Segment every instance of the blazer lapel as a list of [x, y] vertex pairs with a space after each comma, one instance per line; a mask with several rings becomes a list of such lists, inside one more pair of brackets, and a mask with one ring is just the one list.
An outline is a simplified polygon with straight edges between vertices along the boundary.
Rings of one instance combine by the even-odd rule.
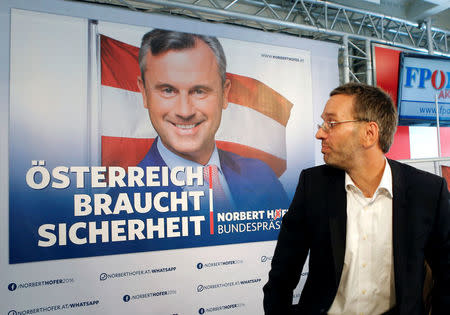
[[393, 218], [392, 222], [393, 234], [393, 250], [395, 286], [397, 305], [401, 305], [402, 291], [400, 284], [409, 282], [405, 278], [404, 272], [406, 264], [405, 260], [407, 256], [406, 255], [407, 242], [406, 235], [407, 223], [406, 225], [407, 211], [406, 186], [405, 180], [400, 163], [388, 159], [392, 171], [393, 187], [393, 205], [392, 210]]
[[253, 206], [252, 205], [253, 200], [249, 196], [255, 196], [259, 193], [257, 189], [258, 189], [250, 179], [243, 176], [240, 165], [233, 160], [229, 154], [225, 151], [219, 149], [218, 152], [222, 170], [229, 187], [231, 195], [233, 199], [235, 207], [245, 209]]
[[346, 207], [347, 199], [346, 201], [345, 180], [345, 173], [340, 170], [335, 170], [339, 173], [333, 176], [329, 176], [330, 180], [330, 186], [327, 191], [328, 191], [327, 208], [329, 212], [329, 221], [331, 241], [332, 251], [334, 260], [336, 288], [338, 288], [340, 279], [342, 272], [344, 261], [346, 242], [346, 224], [347, 218]]
[[[138, 165], [140, 167], [144, 169], [148, 166], [153, 166], [166, 167], [167, 165], [158, 150], [157, 145], [158, 138], [155, 139], [149, 150], [144, 158]], [[152, 191], [156, 194], [158, 192], [162, 191], [167, 192], [167, 191], [180, 193], [183, 192], [183, 188], [179, 186], [174, 185], [170, 180], [168, 187], [160, 186], [152, 187]], [[188, 202], [191, 208], [192, 204], [190, 198]]]

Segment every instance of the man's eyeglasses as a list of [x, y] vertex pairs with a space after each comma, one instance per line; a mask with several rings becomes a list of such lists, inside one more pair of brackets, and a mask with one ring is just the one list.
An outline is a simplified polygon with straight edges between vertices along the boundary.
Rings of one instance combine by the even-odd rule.
[[323, 131], [327, 133], [336, 125], [344, 123], [357, 122], [367, 122], [367, 120], [363, 119], [356, 119], [358, 120], [353, 120], [335, 121], [325, 121], [321, 124], [320, 124], [317, 125], [318, 129], [318, 131], [321, 127]]

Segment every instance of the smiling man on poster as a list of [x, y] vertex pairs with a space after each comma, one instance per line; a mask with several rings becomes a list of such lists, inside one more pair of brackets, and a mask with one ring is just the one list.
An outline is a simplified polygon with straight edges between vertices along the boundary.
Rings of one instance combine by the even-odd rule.
[[[220, 42], [214, 37], [156, 29], [144, 34], [139, 54], [139, 64], [142, 76], [138, 78], [138, 86], [142, 94], [144, 106], [148, 111], [151, 123], [159, 136], [138, 166], [144, 168], [148, 166], [167, 166], [171, 169], [181, 166], [197, 168], [198, 166], [205, 167], [205, 184], [203, 190], [208, 188], [207, 183], [211, 180], [213, 184], [215, 208], [221, 210], [249, 210], [265, 208], [272, 209], [287, 206], [287, 196], [281, 184], [271, 168], [260, 160], [247, 158], [216, 148], [215, 135], [221, 123], [222, 111], [228, 107], [228, 94], [232, 84], [226, 77], [226, 58]], [[200, 190], [195, 183], [190, 186], [164, 188], [168, 190]], [[185, 175], [181, 172], [179, 180]]]

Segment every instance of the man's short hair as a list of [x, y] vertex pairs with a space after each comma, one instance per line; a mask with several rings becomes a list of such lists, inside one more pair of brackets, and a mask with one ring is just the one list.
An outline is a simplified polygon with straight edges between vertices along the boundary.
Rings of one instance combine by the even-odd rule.
[[343, 94], [345, 95], [354, 96], [353, 106], [354, 118], [364, 120], [376, 122], [379, 128], [379, 143], [381, 150], [386, 154], [392, 144], [398, 121], [397, 111], [390, 96], [380, 88], [360, 83], [348, 83], [334, 89], [334, 90], [330, 92], [330, 96]]
[[142, 79], [145, 84], [146, 57], [149, 52], [154, 56], [156, 56], [170, 50], [178, 50], [178, 51], [195, 47], [196, 43], [196, 40], [201, 40], [208, 45], [216, 57], [219, 73], [223, 84], [225, 83], [226, 77], [226, 58], [222, 46], [216, 37], [173, 31], [158, 29], [154, 29], [143, 36], [139, 53], [139, 63]]

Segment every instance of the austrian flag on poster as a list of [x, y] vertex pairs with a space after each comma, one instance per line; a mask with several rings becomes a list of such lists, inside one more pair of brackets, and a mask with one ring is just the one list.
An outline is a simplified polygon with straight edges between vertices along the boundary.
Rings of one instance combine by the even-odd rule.
[[[282, 177], [289, 165], [286, 140], [286, 129], [303, 91], [296, 86], [288, 87], [296, 98], [286, 96], [284, 91], [264, 81], [263, 77], [273, 77], [273, 69], [283, 69], [293, 78], [309, 74], [303, 62], [308, 54], [292, 55], [293, 49], [283, 54], [283, 48], [249, 43], [211, 38], [219, 52], [223, 41], [225, 54], [213, 55], [208, 46], [195, 36], [193, 46], [152, 55], [146, 59], [145, 77], [141, 77], [138, 47], [105, 35], [98, 34], [99, 53], [98, 112], [99, 121], [97, 135], [101, 146], [98, 162], [93, 165], [70, 164], [55, 160], [49, 155], [27, 156], [27, 167], [13, 170], [10, 181], [10, 263], [129, 253], [275, 240], [292, 196], [286, 192], [286, 184]], [[211, 154], [205, 164], [189, 158], [188, 154], [178, 154], [180, 147], [188, 153], [206, 129], [212, 137]], [[203, 79], [204, 75], [194, 64], [212, 57], [213, 71], [207, 72], [215, 78], [223, 57], [224, 74], [216, 96], [213, 83]], [[259, 60], [244, 64], [228, 47], [245, 47], [247, 53], [259, 56]], [[155, 63], [168, 57], [168, 66], [161, 71]], [[168, 109], [168, 104], [175, 106], [179, 112], [160, 114]], [[70, 131], [55, 130], [55, 134], [70, 138]], [[176, 61], [189, 55], [193, 64]], [[165, 30], [154, 30], [155, 37], [165, 34]], [[217, 101], [213, 108], [205, 109], [211, 100]], [[201, 49], [209, 55], [200, 57]], [[182, 80], [187, 72], [190, 80]], [[11, 159], [20, 153], [11, 152]], [[26, 217], [27, 225], [20, 224]]]
[[[139, 48], [127, 44], [102, 35], [101, 40], [102, 126], [102, 165], [119, 165], [123, 166], [136, 165], [143, 157], [150, 147], [157, 134], [149, 123], [148, 115], [142, 104], [142, 98], [137, 85], [137, 78], [140, 74], [138, 59]], [[222, 122], [225, 126], [219, 132], [224, 135], [217, 140], [218, 147], [244, 156], [260, 159], [269, 165], [279, 177], [286, 170], [286, 133], [285, 128], [290, 116], [290, 112], [293, 104], [273, 89], [261, 82], [252, 78], [231, 73], [227, 73], [227, 78], [231, 79], [231, 90], [228, 97], [229, 107], [224, 112], [225, 117]], [[265, 126], [260, 133], [256, 133], [251, 130], [260, 130], [261, 126]]]

